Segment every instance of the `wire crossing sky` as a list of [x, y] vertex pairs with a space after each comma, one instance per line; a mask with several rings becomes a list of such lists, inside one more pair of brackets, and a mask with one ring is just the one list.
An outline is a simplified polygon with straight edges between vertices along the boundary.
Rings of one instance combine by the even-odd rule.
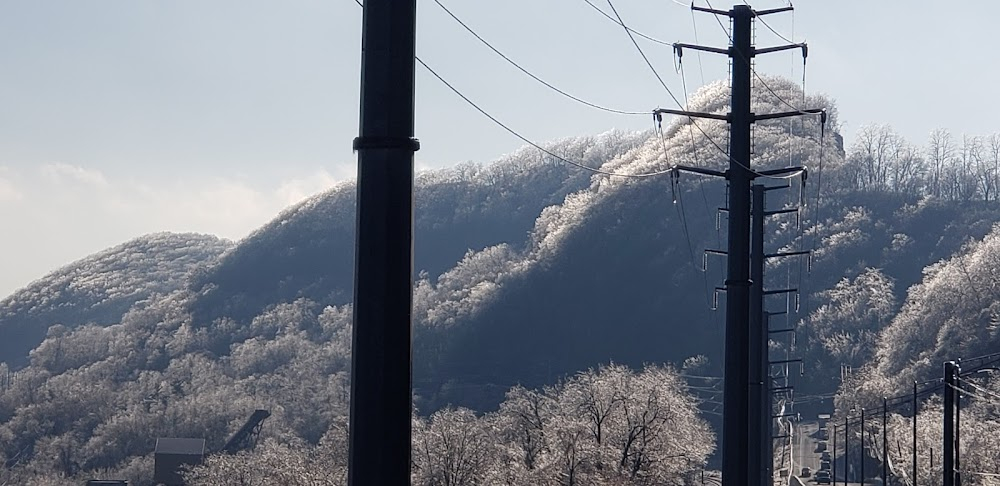
[[[148, 2], [125, 0], [42, 0], [0, 3], [0, 213], [10, 237], [0, 244], [1, 296], [62, 265], [144, 233], [159, 231], [197, 231], [238, 239], [271, 218], [284, 207], [354, 175], [356, 159], [350, 148], [358, 129], [361, 9], [351, 0], [239, 0]], [[990, 89], [1000, 81], [989, 36], [1000, 5], [982, 0], [951, 6], [936, 2], [843, 2], [796, 2], [794, 19], [787, 13], [767, 18], [769, 28], [792, 40], [809, 42], [808, 91], [825, 93], [837, 100], [848, 145], [856, 128], [869, 122], [887, 122], [913, 143], [923, 144], [931, 129], [943, 127], [955, 133], [986, 134], [1000, 130], [994, 115], [1000, 108]], [[604, 1], [574, 0], [510, 0], [501, 4], [442, 1], [457, 18], [522, 68], [563, 91], [600, 106], [640, 111], [660, 106], [676, 108]], [[481, 42], [432, 1], [419, 3], [417, 54], [445, 79], [482, 108], [533, 142], [600, 133], [612, 128], [642, 130], [650, 129], [650, 118], [609, 113], [573, 101], [537, 82]], [[485, 118], [427, 72], [417, 68], [417, 135], [423, 147], [416, 157], [420, 168], [444, 167], [467, 161], [488, 162], [525, 144]], [[652, 40], [726, 46], [729, 38], [710, 15], [692, 16], [688, 6], [646, 0], [613, 3], [623, 22], [639, 34], [634, 37], [671, 91], [683, 100], [684, 87], [670, 47]], [[688, 88], [727, 77], [725, 58], [687, 53]], [[758, 58], [757, 72], [802, 79], [800, 51]], [[760, 47], [787, 43], [768, 28], [759, 24], [755, 37]], [[782, 0], [754, 3], [755, 8], [780, 8]], [[731, 5], [713, 0], [716, 9]]]

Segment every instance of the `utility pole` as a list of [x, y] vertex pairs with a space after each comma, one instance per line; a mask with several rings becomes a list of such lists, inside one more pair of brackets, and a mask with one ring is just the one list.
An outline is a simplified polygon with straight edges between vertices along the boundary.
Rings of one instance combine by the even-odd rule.
[[961, 425], [961, 405], [962, 393], [961, 374], [960, 370], [961, 364], [961, 357], [956, 363], [956, 367], [954, 380], [955, 388], [955, 409], [954, 456], [955, 486], [961, 486], [962, 478], [960, 461]]
[[733, 24], [731, 53], [732, 67], [729, 167], [727, 173], [730, 188], [729, 211], [727, 278], [725, 282], [727, 303], [725, 335], [723, 444], [723, 486], [752, 485], [760, 480], [759, 470], [749, 470], [749, 458], [761, 441], [750, 442], [748, 420], [751, 415], [749, 396], [749, 372], [753, 365], [749, 361], [749, 347], [756, 344], [749, 341], [750, 277], [749, 273], [750, 187], [752, 176], [750, 172], [751, 140], [751, 59], [754, 55], [751, 43], [751, 22], [755, 13], [749, 5], [735, 5], [729, 13]]
[[833, 485], [835, 486], [837, 482], [837, 476], [836, 478], [837, 470], [837, 429], [838, 425], [834, 423], [833, 428], [833, 440], [831, 468], [832, 470], [831, 474], [832, 480]]
[[882, 433], [882, 482], [883, 486], [888, 484], [887, 479], [888, 450], [887, 443], [887, 398], [883, 396]]
[[865, 409], [861, 408], [860, 437], [861, 441], [860, 442], [861, 449], [860, 450], [860, 482], [863, 486], [865, 480], [865, 476], [864, 469], [866, 456], [865, 449], [865, 437], [866, 433], [865, 426]]
[[750, 261], [750, 276], [751, 282], [749, 301], [749, 383], [748, 406], [750, 412], [748, 425], [750, 435], [760, 439], [758, 453], [754, 455], [752, 446], [748, 465], [751, 475], [756, 473], [761, 476], [761, 485], [766, 484], [763, 480], [769, 476], [766, 462], [772, 455], [773, 442], [770, 431], [771, 412], [770, 401], [765, 380], [770, 381], [770, 373], [768, 361], [768, 334], [765, 328], [765, 319], [763, 307], [764, 253], [765, 186], [758, 184], [752, 185]]
[[373, 485], [403, 485], [410, 483], [412, 390], [411, 385], [411, 350], [413, 178], [413, 154], [420, 147], [414, 136], [414, 69], [416, 18], [416, 0], [365, 0], [363, 7], [360, 136], [354, 140], [354, 148], [358, 153], [357, 216], [348, 484], [352, 486]]
[[[808, 255], [810, 251], [792, 251], [767, 254], [764, 247], [765, 217], [797, 212], [797, 208], [767, 211], [765, 193], [774, 190], [788, 189], [790, 185], [768, 186], [756, 183], [752, 188], [750, 269], [751, 275], [750, 317], [750, 383], [751, 391], [749, 403], [750, 415], [749, 429], [751, 434], [759, 433], [762, 441], [761, 455], [749, 457], [751, 470], [758, 466], [761, 473], [761, 485], [773, 484], [773, 455], [771, 379], [770, 373], [772, 365], [784, 365], [786, 384], [788, 377], [788, 364], [797, 362], [802, 366], [802, 359], [788, 359], [769, 361], [769, 334], [780, 332], [795, 332], [795, 328], [770, 330], [768, 317], [773, 314], [765, 310], [764, 300], [766, 296], [796, 292], [796, 288], [765, 290], [764, 264], [767, 259]], [[803, 179], [807, 176], [803, 168]], [[759, 423], [754, 417], [761, 417]]]
[[955, 486], [955, 419], [954, 415], [955, 401], [955, 379], [958, 372], [958, 365], [953, 361], [944, 362], [944, 381], [945, 385], [944, 394], [943, 457], [943, 486]]
[[918, 447], [917, 440], [917, 421], [918, 413], [917, 390], [918, 385], [916, 381], [913, 382], [913, 392], [912, 405], [913, 411], [912, 450], [912, 486], [917, 486], [917, 475], [918, 471], [917, 464], [918, 457], [917, 448]]
[[844, 445], [845, 449], [844, 454], [844, 460], [845, 464], [844, 469], [844, 482], [845, 486], [846, 486], [848, 481], [849, 459], [849, 438], [848, 434], [849, 430], [849, 416], [845, 414], [844, 423], [844, 428], [845, 436]]
[[727, 55], [732, 62], [731, 112], [726, 116], [659, 108], [652, 113], [658, 117], [663, 113], [728, 121], [730, 127], [729, 166], [725, 172], [692, 167], [675, 166], [675, 169], [725, 177], [730, 186], [726, 292], [727, 297], [725, 345], [722, 456], [723, 486], [762, 486], [771, 482], [770, 477], [765, 481], [762, 463], [763, 427], [756, 423], [763, 421], [765, 412], [761, 408], [765, 401], [750, 376], [764, 371], [750, 360], [751, 347], [758, 348], [755, 356], [760, 356], [761, 339], [751, 340], [750, 325], [762, 326], [761, 319], [751, 322], [750, 234], [751, 184], [756, 176], [800, 173], [804, 169], [797, 167], [759, 171], [752, 170], [750, 165], [751, 147], [751, 125], [758, 120], [824, 113], [819, 109], [756, 115], [751, 110], [751, 61], [755, 55], [791, 49], [806, 49], [805, 43], [758, 49], [752, 46], [752, 21], [755, 17], [792, 10], [791, 6], [755, 12], [749, 5], [740, 4], [728, 11], [692, 6], [692, 10], [730, 17], [733, 25], [732, 45], [725, 49], [678, 43], [674, 44], [675, 49], [687, 48]]

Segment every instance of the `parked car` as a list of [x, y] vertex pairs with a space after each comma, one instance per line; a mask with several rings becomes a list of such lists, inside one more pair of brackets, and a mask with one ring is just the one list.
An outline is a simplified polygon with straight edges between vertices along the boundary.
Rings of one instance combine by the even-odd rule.
[[827, 443], [824, 441], [820, 441], [817, 445], [815, 452], [823, 452], [827, 450]]
[[803, 467], [800, 476], [803, 477], [807, 477], [811, 476], [811, 468], [807, 467]]
[[822, 460], [821, 463], [820, 470], [830, 470], [831, 466], [831, 462], [828, 460]]
[[832, 479], [829, 470], [821, 470], [816, 472], [814, 479], [817, 484], [831, 484]]
[[824, 461], [830, 461], [831, 459], [830, 453], [827, 451], [823, 451], [821, 454], [821, 460]]

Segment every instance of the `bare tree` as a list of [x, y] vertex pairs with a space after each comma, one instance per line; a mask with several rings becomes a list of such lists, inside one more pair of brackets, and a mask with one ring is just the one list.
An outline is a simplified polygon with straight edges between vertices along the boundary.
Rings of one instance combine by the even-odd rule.
[[488, 420], [479, 420], [470, 409], [443, 409], [433, 414], [427, 422], [418, 418], [414, 420], [413, 440], [414, 444], [413, 463], [413, 484], [433, 486], [451, 486], [484, 484], [485, 473], [491, 468], [494, 441], [491, 437]]
[[935, 129], [931, 133], [927, 149], [927, 157], [930, 173], [929, 187], [931, 196], [940, 197], [942, 194], [942, 186], [946, 169], [955, 153], [955, 146], [951, 135], [947, 130], [941, 129]]

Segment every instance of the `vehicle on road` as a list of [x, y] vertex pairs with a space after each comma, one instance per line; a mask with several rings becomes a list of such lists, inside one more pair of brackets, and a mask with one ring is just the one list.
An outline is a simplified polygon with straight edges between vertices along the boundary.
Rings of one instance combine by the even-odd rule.
[[820, 470], [830, 470], [831, 466], [831, 462], [828, 460], [823, 460], [822, 462], [821, 460]]
[[807, 467], [803, 467], [800, 476], [803, 477], [807, 477], [811, 476], [811, 468]]
[[827, 443], [824, 441], [820, 441], [817, 445], [815, 452], [823, 452], [827, 450]]
[[831, 476], [829, 470], [821, 470], [816, 472], [814, 480], [817, 484], [831, 484]]
[[830, 452], [826, 451], [823, 451], [820, 456], [822, 461], [830, 461], [831, 459]]

